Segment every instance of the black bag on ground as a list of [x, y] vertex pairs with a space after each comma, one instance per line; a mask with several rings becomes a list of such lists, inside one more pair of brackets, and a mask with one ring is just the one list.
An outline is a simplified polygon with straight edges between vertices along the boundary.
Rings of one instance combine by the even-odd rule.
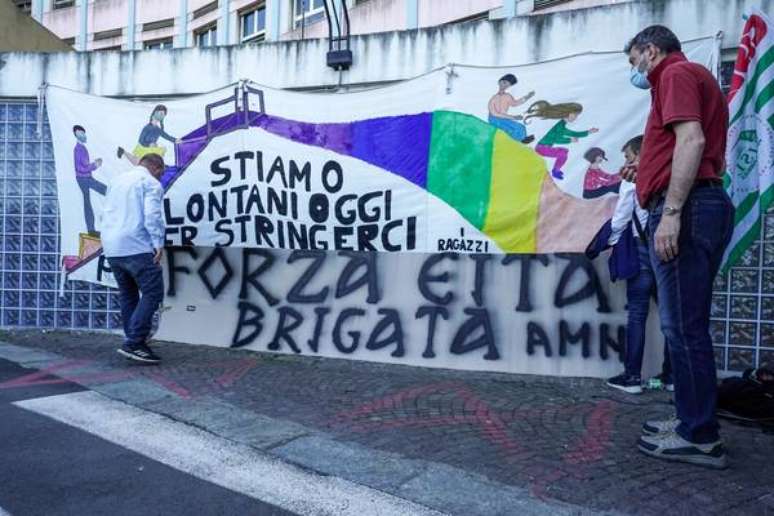
[[723, 380], [718, 390], [717, 415], [721, 417], [770, 425], [774, 425], [774, 371], [763, 369], [747, 369], [742, 377], [728, 378]]

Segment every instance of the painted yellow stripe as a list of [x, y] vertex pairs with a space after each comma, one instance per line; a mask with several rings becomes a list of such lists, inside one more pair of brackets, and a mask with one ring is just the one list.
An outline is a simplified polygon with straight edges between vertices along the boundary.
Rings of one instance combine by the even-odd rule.
[[498, 130], [495, 136], [491, 164], [492, 168], [489, 207], [483, 231], [495, 241], [504, 252], [513, 253], [535, 253], [537, 249], [537, 225], [541, 188], [546, 173], [544, 160], [531, 149], [513, 140], [502, 131]]

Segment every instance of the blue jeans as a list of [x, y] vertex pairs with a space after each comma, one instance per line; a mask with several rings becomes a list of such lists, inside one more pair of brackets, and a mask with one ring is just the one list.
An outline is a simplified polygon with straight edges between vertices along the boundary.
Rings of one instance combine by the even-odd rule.
[[104, 196], [106, 193], [106, 187], [104, 184], [90, 176], [88, 177], [75, 177], [83, 196], [83, 203], [84, 215], [88, 233], [95, 233], [94, 220], [94, 213], [91, 201], [90, 190], [94, 190], [98, 193]]
[[[648, 245], [637, 237], [640, 270], [638, 275], [627, 280], [627, 323], [625, 365], [625, 373], [629, 376], [640, 377], [646, 339], [646, 325], [650, 309], [650, 302], [652, 297], [656, 297], [656, 279], [651, 265]], [[672, 372], [669, 357], [668, 345], [665, 341], [664, 358], [662, 368], [662, 374], [667, 378], [671, 378]]]
[[656, 229], [662, 217], [664, 203], [663, 198], [651, 207], [649, 225], [651, 261], [657, 282], [662, 330], [669, 344], [673, 369], [677, 417], [681, 422], [676, 432], [686, 440], [696, 443], [709, 443], [719, 439], [718, 426], [715, 414], [717, 395], [716, 367], [709, 329], [712, 287], [733, 230], [734, 208], [725, 191], [719, 187], [702, 187], [691, 191], [681, 213], [681, 227], [678, 242], [678, 255], [673, 261], [663, 262], [657, 257], [653, 243]]
[[489, 115], [488, 120], [490, 124], [497, 128], [502, 130], [512, 138], [517, 141], [522, 142], [527, 136], [526, 126], [524, 124], [514, 120], [505, 118], [497, 117]]
[[151, 331], [153, 316], [163, 299], [164, 287], [161, 266], [153, 262], [153, 253], [144, 253], [135, 255], [120, 257], [109, 257], [108, 261], [119, 289], [119, 296], [124, 332], [126, 337], [125, 342], [128, 347], [135, 347], [145, 343]]

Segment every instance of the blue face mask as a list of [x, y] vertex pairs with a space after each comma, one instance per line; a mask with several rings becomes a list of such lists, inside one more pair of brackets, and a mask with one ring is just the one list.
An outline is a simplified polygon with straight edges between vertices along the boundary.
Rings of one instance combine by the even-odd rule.
[[87, 139], [86, 134], [80, 131], [75, 134], [77, 140], [82, 143], [86, 143]]
[[645, 73], [641, 71], [635, 67], [631, 69], [630, 80], [631, 84], [637, 88], [646, 90], [651, 88], [651, 85]]

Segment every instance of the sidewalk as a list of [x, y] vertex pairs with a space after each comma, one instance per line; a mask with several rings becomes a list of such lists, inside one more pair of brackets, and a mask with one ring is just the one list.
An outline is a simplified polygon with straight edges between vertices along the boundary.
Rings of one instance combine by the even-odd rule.
[[458, 514], [774, 514], [774, 476], [768, 474], [774, 454], [774, 437], [758, 430], [724, 423], [722, 431], [730, 453], [731, 468], [721, 472], [651, 460], [637, 452], [634, 445], [643, 419], [670, 413], [668, 393], [652, 392], [631, 397], [603, 387], [600, 380], [554, 378], [437, 370], [166, 343], [159, 343], [156, 349], [165, 358], [162, 366], [134, 366], [114, 352], [121, 340], [110, 334], [27, 331], [0, 333], [0, 357], [42, 370], [2, 384], [0, 388], [56, 382], [61, 376], [108, 396], [250, 446], [310, 470], [357, 482], [443, 512]]

